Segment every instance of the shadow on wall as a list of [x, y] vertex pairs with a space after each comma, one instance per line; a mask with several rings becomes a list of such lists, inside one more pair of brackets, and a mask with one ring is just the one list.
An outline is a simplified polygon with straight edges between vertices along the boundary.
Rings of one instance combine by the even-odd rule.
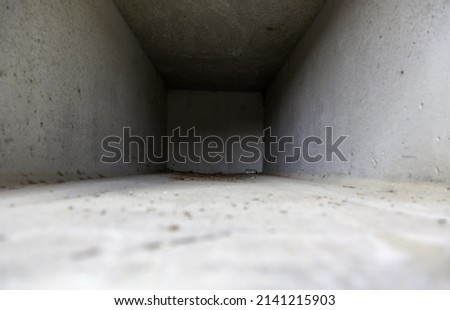
[[[263, 129], [263, 99], [260, 93], [219, 92], [205, 91], [193, 91], [171, 90], [168, 95], [168, 135], [179, 126], [183, 135], [194, 126], [196, 134], [203, 139], [208, 136], [215, 136], [224, 141], [233, 136], [243, 137], [252, 135], [261, 136]], [[174, 156], [174, 149], [171, 150], [169, 159], [168, 168], [175, 171], [206, 173], [242, 173], [248, 170], [262, 173], [262, 157], [254, 163], [246, 164], [239, 161], [240, 156], [244, 155], [244, 151], [234, 143], [232, 155], [227, 162], [224, 158], [216, 163], [207, 162], [204, 157], [197, 163], [187, 159], [186, 163], [179, 162]], [[181, 155], [188, 156], [187, 144], [180, 148]], [[194, 148], [196, 154], [202, 154], [201, 144], [197, 144]], [[261, 154], [263, 154], [263, 147], [261, 142], [258, 146]], [[189, 141], [191, 148], [193, 142]], [[231, 149], [226, 149], [225, 153]]]

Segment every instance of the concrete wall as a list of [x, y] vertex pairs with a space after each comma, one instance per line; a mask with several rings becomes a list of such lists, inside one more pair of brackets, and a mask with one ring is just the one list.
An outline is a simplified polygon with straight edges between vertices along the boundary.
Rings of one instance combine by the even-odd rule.
[[114, 134], [121, 135], [123, 126], [131, 126], [134, 134], [161, 135], [165, 129], [165, 87], [113, 2], [108, 0], [48, 1], [23, 0], [25, 1], [3, 0], [0, 5], [0, 180], [4, 183], [18, 182], [29, 183], [44, 181], [59, 181], [81, 178], [128, 174], [156, 170], [154, 165], [106, 165], [98, 163], [102, 152], [100, 144], [104, 136]]
[[[237, 92], [188, 91], [176, 90], [170, 90], [168, 96], [168, 133], [179, 126], [182, 134], [187, 136], [187, 130], [194, 126], [197, 135], [203, 139], [207, 136], [215, 135], [225, 141], [230, 137], [236, 135], [242, 138], [249, 135], [261, 137], [263, 129], [263, 99], [261, 94], [256, 92], [243, 93]], [[262, 172], [262, 157], [253, 164], [246, 164], [239, 162], [240, 155], [247, 155], [239, 145], [234, 144], [233, 149], [233, 158], [229, 157], [229, 163], [226, 162], [225, 158], [217, 163], [210, 163], [203, 159], [198, 163], [188, 160], [184, 163], [177, 162], [173, 155], [173, 148], [170, 154], [168, 168], [175, 171], [190, 171], [202, 173], [242, 173], [248, 169]], [[199, 142], [193, 146], [196, 154], [200, 155], [202, 151]], [[181, 147], [181, 155], [187, 155], [187, 144]], [[257, 146], [262, 156], [263, 148], [261, 142]], [[193, 147], [192, 138], [189, 146]]]
[[323, 136], [326, 126], [333, 126], [335, 135], [349, 135], [342, 148], [350, 161], [312, 164], [266, 164], [265, 169], [268, 173], [287, 175], [309, 174], [320, 175], [348, 175], [400, 180], [450, 181], [450, 2], [446, 0], [425, 1], [421, 0], [378, 1], [362, 0], [330, 0], [306, 35], [300, 42], [268, 90], [267, 95], [265, 122], [279, 135], [293, 135], [300, 141], [309, 135]]
[[212, 90], [225, 91], [260, 91], [265, 89], [295, 45], [311, 24], [323, 5], [325, 0], [202, 0], [115, 0], [120, 10], [158, 70], [172, 89]]

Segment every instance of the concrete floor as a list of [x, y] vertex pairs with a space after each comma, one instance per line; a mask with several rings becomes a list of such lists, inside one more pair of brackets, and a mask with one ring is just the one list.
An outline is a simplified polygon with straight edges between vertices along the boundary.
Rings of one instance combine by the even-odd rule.
[[446, 185], [426, 184], [397, 184], [351, 180], [292, 179], [270, 176], [203, 176], [183, 174], [154, 175], [84, 181], [53, 185], [36, 185], [0, 191], [0, 289], [44, 288], [65, 289], [79, 288], [226, 289], [379, 289], [450, 288], [450, 191]]

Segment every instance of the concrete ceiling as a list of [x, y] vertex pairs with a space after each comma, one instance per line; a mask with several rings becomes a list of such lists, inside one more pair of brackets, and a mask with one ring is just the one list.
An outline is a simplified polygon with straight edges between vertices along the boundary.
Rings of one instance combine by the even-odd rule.
[[272, 79], [300, 38], [310, 25], [324, 4], [325, 0], [115, 0], [120, 10], [151, 59], [153, 63], [170, 88], [186, 89], [250, 91], [263, 90]]

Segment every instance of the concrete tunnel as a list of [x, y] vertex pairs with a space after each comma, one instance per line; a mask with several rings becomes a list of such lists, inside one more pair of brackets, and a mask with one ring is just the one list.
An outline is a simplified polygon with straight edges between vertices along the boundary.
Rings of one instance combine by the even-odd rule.
[[[135, 0], [25, 1], [0, 0], [0, 288], [71, 288], [312, 289], [385, 289], [450, 288], [450, 31], [450, 3], [444, 0], [342, 0], [215, 0]], [[259, 137], [246, 145], [225, 142], [232, 137]], [[175, 150], [170, 140], [177, 128], [185, 141]], [[164, 156], [162, 162], [149, 161], [148, 151]], [[328, 150], [340, 138], [339, 153]], [[276, 142], [268, 144], [267, 128]], [[194, 127], [196, 138], [186, 135]], [[197, 162], [188, 154], [202, 155]], [[241, 160], [257, 153], [251, 162]], [[149, 146], [147, 137], [157, 142]]]

